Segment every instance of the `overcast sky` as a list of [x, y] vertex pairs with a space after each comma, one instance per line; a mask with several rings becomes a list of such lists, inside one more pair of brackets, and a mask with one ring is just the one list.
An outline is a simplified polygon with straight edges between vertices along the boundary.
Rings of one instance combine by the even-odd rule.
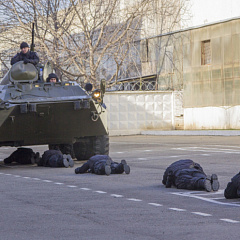
[[191, 21], [190, 22], [189, 26], [195, 26], [222, 20], [234, 17], [240, 17], [240, 0], [191, 0], [192, 2], [192, 11], [193, 17]]

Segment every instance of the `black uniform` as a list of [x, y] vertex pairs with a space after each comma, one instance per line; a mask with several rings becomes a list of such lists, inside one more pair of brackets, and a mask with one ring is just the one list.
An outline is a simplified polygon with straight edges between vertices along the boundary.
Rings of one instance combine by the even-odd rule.
[[67, 155], [64, 154], [64, 156], [60, 150], [48, 150], [44, 152], [41, 159], [37, 162], [38, 166], [53, 167], [72, 167], [74, 166], [74, 162], [69, 154]]
[[4, 159], [4, 163], [7, 164], [11, 164], [9, 163], [16, 162], [22, 164], [34, 164], [37, 159], [39, 159], [39, 153], [34, 153], [32, 149], [28, 148], [19, 148], [11, 154], [8, 158]]
[[24, 54], [21, 52], [16, 54], [11, 60], [11, 65], [15, 64], [15, 63], [20, 61], [24, 61], [24, 63], [30, 63], [34, 65], [37, 65], [39, 62], [39, 58], [36, 52], [29, 51], [25, 54]]
[[232, 181], [228, 183], [227, 187], [224, 192], [224, 195], [226, 199], [240, 198], [240, 172], [234, 176], [231, 180]]
[[103, 174], [110, 175], [111, 173], [114, 174], [120, 174], [124, 172], [127, 174], [131, 173], [130, 172], [130, 168], [127, 164], [125, 160], [122, 160], [121, 163], [114, 162], [109, 156], [105, 155], [96, 155], [94, 156], [93, 156], [85, 163], [80, 167], [75, 169], [75, 173], [78, 174], [80, 174], [88, 172], [94, 173], [100, 175], [105, 175]]
[[173, 163], [167, 168], [163, 176], [162, 184], [163, 183], [167, 187], [171, 187], [172, 185], [178, 188], [179, 189], [200, 190], [204, 189], [208, 191], [212, 191], [210, 190], [217, 191], [219, 188], [219, 184], [218, 179], [216, 174], [213, 174], [211, 177], [206, 175], [200, 165], [189, 159], [184, 159], [186, 160], [180, 160]]

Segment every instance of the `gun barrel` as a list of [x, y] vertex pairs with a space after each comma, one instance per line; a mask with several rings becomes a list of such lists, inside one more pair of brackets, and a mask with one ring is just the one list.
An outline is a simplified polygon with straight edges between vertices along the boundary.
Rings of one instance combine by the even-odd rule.
[[30, 50], [33, 51], [34, 51], [35, 44], [34, 43], [34, 21], [32, 24], [32, 41]]

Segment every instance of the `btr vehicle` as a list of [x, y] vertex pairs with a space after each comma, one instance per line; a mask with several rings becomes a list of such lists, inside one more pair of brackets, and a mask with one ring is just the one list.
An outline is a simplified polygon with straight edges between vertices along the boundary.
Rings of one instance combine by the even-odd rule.
[[72, 146], [71, 154], [79, 160], [86, 159], [95, 154], [109, 154], [109, 141], [107, 125], [107, 113], [105, 104], [103, 102], [103, 96], [105, 91], [104, 82], [101, 82], [101, 89], [92, 90], [91, 84], [87, 84], [87, 88], [83, 89], [77, 82], [46, 82], [46, 78], [51, 71], [48, 64], [43, 67], [36, 67], [29, 63], [25, 64], [21, 61], [14, 64], [2, 80], [0, 84], [0, 146], [16, 146], [43, 145], [47, 144], [50, 148], [54, 148], [58, 147], [63, 153], [67, 153], [69, 146]]

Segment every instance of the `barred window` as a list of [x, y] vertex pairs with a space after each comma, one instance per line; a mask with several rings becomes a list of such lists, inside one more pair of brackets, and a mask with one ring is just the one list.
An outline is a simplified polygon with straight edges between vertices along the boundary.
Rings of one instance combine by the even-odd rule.
[[201, 65], [207, 65], [211, 64], [211, 47], [210, 42], [211, 44], [210, 40], [205, 40], [207, 41], [202, 41], [201, 46]]

